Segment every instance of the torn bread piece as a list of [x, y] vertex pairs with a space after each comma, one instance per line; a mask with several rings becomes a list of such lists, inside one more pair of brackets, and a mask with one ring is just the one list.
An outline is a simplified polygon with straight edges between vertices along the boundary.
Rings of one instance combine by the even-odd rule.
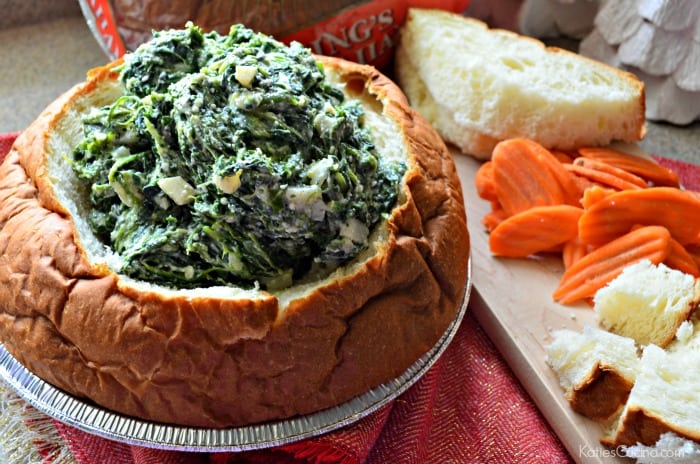
[[672, 432], [678, 436], [696, 442], [700, 442], [700, 376], [700, 322], [695, 317], [692, 337], [686, 338], [676, 338], [666, 351], [652, 343], [644, 348], [635, 382], [619, 419], [615, 425], [601, 441], [610, 446], [654, 445], [665, 432]]
[[[694, 310], [698, 307], [700, 283], [694, 277], [648, 261], [642, 261], [631, 266], [604, 288], [598, 291], [594, 299], [600, 322], [615, 332], [587, 325], [581, 333], [569, 330], [553, 331], [553, 341], [547, 349], [547, 362], [557, 375], [573, 410], [599, 422], [605, 429], [600, 441], [605, 445], [613, 447], [641, 446], [668, 450], [670, 443], [677, 443], [683, 453], [691, 453], [695, 442], [700, 443], [700, 375], [700, 314]], [[663, 434], [671, 434], [675, 441], [662, 440]], [[638, 359], [638, 346], [644, 351]]]
[[655, 344], [663, 348], [671, 342], [682, 323], [690, 318], [700, 303], [700, 282], [691, 275], [669, 268], [663, 264], [655, 265], [648, 260], [643, 260], [626, 268], [619, 276], [597, 292], [594, 298], [594, 310], [601, 326], [611, 332], [634, 339], [640, 345]]
[[634, 340], [611, 333], [592, 326], [585, 326], [583, 332], [577, 332], [570, 330], [559, 330], [552, 333], [553, 341], [547, 348], [547, 362], [557, 375], [560, 383], [573, 410], [595, 420], [607, 420], [616, 414], [624, 405], [635, 380], [636, 373], [639, 368], [639, 358]]

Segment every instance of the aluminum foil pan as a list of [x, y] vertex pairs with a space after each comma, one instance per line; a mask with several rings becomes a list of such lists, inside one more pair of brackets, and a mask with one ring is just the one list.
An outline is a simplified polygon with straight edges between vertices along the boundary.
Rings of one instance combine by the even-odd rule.
[[454, 337], [466, 312], [471, 291], [471, 259], [468, 265], [468, 277], [463, 300], [456, 316], [437, 344], [400, 376], [338, 406], [315, 413], [279, 421], [224, 429], [208, 429], [157, 423], [119, 414], [100, 407], [86, 400], [72, 396], [52, 386], [26, 369], [0, 343], [0, 378], [22, 398], [38, 410], [55, 419], [84, 431], [104, 438], [134, 445], [161, 449], [204, 452], [217, 451], [239, 451], [266, 448], [285, 444], [320, 435], [353, 423], [382, 407], [403, 393], [421, 377], [438, 360]]

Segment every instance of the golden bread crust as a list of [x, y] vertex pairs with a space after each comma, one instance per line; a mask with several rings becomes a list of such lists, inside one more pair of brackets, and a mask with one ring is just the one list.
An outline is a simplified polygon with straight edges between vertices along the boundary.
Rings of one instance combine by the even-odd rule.
[[585, 416], [598, 421], [608, 420], [620, 411], [624, 406], [634, 383], [633, 379], [628, 379], [613, 367], [597, 362], [590, 375], [585, 381], [567, 394], [567, 399], [572, 409]]
[[329, 281], [282, 308], [276, 296], [262, 292], [258, 298], [189, 297], [135, 286], [102, 265], [91, 264], [79, 241], [71, 215], [57, 197], [47, 170], [51, 136], [79, 98], [94, 91], [103, 80], [114, 78], [112, 65], [90, 72], [87, 79], [54, 102], [17, 140], [0, 169], [0, 339], [10, 353], [38, 376], [75, 396], [87, 398], [108, 409], [149, 420], [193, 426], [227, 427], [289, 417], [337, 405], [401, 374], [436, 342], [453, 319], [463, 298], [467, 276], [469, 242], [461, 185], [447, 148], [431, 127], [410, 107], [398, 87], [374, 68], [319, 56], [326, 68], [340, 72], [345, 80], [364, 87], [383, 104], [385, 113], [396, 121], [410, 153], [404, 188], [405, 202], [395, 209], [389, 220], [389, 238], [354, 272]]
[[614, 433], [609, 436], [605, 436], [601, 439], [601, 443], [611, 447], [630, 446], [641, 444], [648, 446], [654, 446], [664, 433], [671, 432], [679, 436], [695, 442], [700, 442], [700, 435], [697, 430], [683, 428], [669, 423], [662, 417], [648, 412], [641, 408], [633, 407], [624, 411], [623, 416], [620, 421], [616, 426]]

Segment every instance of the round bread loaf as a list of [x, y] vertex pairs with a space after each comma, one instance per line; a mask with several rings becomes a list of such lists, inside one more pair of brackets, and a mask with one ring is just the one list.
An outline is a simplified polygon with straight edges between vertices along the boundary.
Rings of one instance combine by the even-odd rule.
[[20, 135], [0, 168], [0, 339], [9, 353], [39, 377], [71, 394], [120, 413], [158, 422], [217, 428], [255, 423], [310, 413], [342, 403], [401, 374], [437, 342], [457, 313], [465, 292], [470, 243], [460, 182], [446, 146], [430, 125], [413, 110], [398, 87], [372, 67], [319, 56], [327, 76], [351, 98], [363, 99], [366, 111], [375, 111], [368, 123], [382, 121], [372, 133], [380, 149], [397, 151], [409, 166], [403, 178], [398, 201], [390, 215], [371, 231], [371, 247], [329, 275], [277, 291], [224, 287], [174, 289], [131, 279], [112, 270], [107, 249], [92, 236], [85, 219], [89, 207], [70, 167], [70, 154], [82, 137], [81, 118], [94, 107], [111, 103], [123, 92], [114, 63], [88, 72], [88, 78], [56, 100]]

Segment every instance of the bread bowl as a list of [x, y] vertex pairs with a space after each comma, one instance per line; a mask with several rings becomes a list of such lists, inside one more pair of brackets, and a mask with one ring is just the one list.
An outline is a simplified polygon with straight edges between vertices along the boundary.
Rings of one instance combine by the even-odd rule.
[[348, 98], [362, 100], [369, 129], [381, 155], [401, 156], [406, 168], [397, 185], [397, 201], [370, 231], [367, 249], [325, 274], [296, 274], [291, 285], [269, 290], [259, 283], [182, 288], [123, 275], [119, 267], [121, 262], [111, 248], [98, 241], [87, 221], [91, 207], [72, 167], [72, 153], [84, 138], [80, 121], [92, 108], [111, 104], [125, 93], [117, 74], [124, 65], [120, 60], [89, 72], [86, 80], [57, 99], [18, 138], [0, 168], [0, 339], [8, 352], [39, 377], [77, 397], [86, 398], [110, 410], [151, 421], [201, 427], [228, 427], [284, 418], [332, 407], [399, 375], [437, 342], [458, 311], [466, 288], [469, 242], [463, 198], [455, 167], [441, 138], [409, 105], [398, 87], [373, 68], [322, 56], [315, 57], [334, 88], [341, 89]]

